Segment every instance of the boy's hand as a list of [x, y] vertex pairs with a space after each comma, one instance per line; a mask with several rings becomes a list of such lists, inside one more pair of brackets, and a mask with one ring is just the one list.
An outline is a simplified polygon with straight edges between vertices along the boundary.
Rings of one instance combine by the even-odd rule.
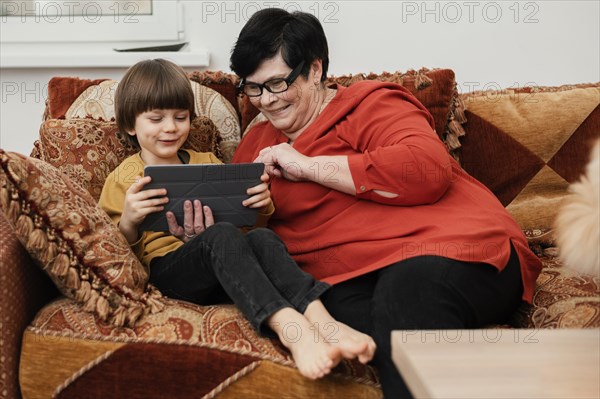
[[184, 221], [183, 226], [179, 226], [173, 212], [167, 212], [166, 215], [170, 233], [185, 242], [189, 241], [206, 230], [206, 229], [214, 224], [214, 220], [211, 209], [207, 206], [203, 206], [199, 200], [194, 200], [193, 204], [187, 199], [184, 203]]
[[151, 176], [142, 177], [140, 176], [135, 183], [130, 186], [126, 193], [124, 207], [119, 224], [120, 229], [127, 239], [130, 244], [136, 242], [139, 237], [138, 228], [147, 215], [151, 213], [162, 211], [165, 205], [169, 200], [166, 196], [167, 192], [166, 189], [158, 189], [142, 190], [144, 186], [151, 181]]
[[261, 176], [262, 183], [256, 186], [252, 187], [247, 190], [247, 194], [251, 197], [242, 202], [242, 205], [252, 208], [265, 208], [270, 205], [272, 201], [270, 196], [269, 183], [269, 175], [265, 173]]

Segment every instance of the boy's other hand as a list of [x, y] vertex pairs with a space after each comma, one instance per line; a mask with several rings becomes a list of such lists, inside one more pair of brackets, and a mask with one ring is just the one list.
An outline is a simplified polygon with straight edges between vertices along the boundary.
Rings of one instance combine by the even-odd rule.
[[272, 201], [270, 196], [269, 183], [269, 175], [265, 173], [261, 176], [262, 183], [256, 186], [252, 187], [247, 190], [247, 194], [251, 197], [242, 202], [242, 205], [252, 208], [265, 208], [269, 206]]
[[166, 197], [167, 189], [157, 189], [143, 190], [143, 187], [151, 181], [151, 177], [148, 176], [144, 177], [139, 176], [126, 192], [124, 208], [119, 224], [120, 229], [127, 239], [130, 244], [135, 242], [139, 239], [138, 227], [148, 214], [164, 210], [164, 205], [170, 200]]

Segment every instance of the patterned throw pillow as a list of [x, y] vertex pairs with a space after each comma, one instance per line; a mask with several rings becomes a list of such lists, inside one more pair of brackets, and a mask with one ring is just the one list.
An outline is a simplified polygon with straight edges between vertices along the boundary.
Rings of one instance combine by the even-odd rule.
[[592, 144], [600, 134], [600, 83], [574, 86], [550, 87], [529, 87], [517, 89], [468, 93], [461, 96], [467, 110], [465, 114], [468, 121], [464, 126], [466, 134], [462, 141], [460, 159], [463, 167], [467, 172], [490, 188], [523, 229], [543, 232], [545, 243], [552, 244], [547, 232], [552, 229], [557, 210], [566, 195], [569, 183], [576, 181], [584, 169]]
[[[428, 110], [433, 116], [437, 133], [453, 154], [461, 145], [458, 138], [465, 134], [461, 124], [465, 122], [463, 106], [458, 96], [454, 72], [449, 69], [437, 69], [429, 70], [425, 68], [417, 71], [413, 70], [404, 73], [400, 72], [390, 73], [386, 72], [379, 74], [360, 74], [334, 77], [330, 77], [325, 81], [328, 87], [339, 85], [346, 87], [358, 81], [367, 80], [385, 81], [400, 84], [409, 90]], [[242, 131], [246, 132], [250, 125], [256, 123], [255, 117], [264, 118], [250, 102], [247, 96], [241, 97]]]
[[100, 319], [116, 326], [132, 325], [141, 317], [149, 312], [153, 313], [163, 309], [162, 295], [148, 283], [148, 273], [131, 251], [129, 245], [106, 213], [97, 206], [96, 202], [80, 184], [73, 182], [64, 174], [46, 162], [14, 153], [8, 153], [0, 149], [0, 209], [14, 229], [19, 240], [39, 266], [48, 274], [62, 293], [80, 303], [85, 311], [92, 312]]
[[[81, 118], [108, 121], [114, 121], [114, 95], [119, 81], [111, 80], [97, 80], [93, 81], [71, 77], [55, 77], [50, 80], [48, 91], [48, 101], [45, 113], [45, 120]], [[198, 116], [209, 118], [216, 128], [219, 136], [218, 141], [218, 150], [224, 162], [229, 162], [241, 138], [239, 116], [235, 99], [235, 88], [232, 75], [206, 72], [202, 73], [197, 72], [190, 75], [190, 80], [195, 98], [196, 112]]]
[[[119, 130], [114, 122], [82, 118], [63, 119], [65, 120], [50, 119], [42, 123], [40, 130], [40, 138], [36, 145], [37, 153], [32, 155], [55, 166], [69, 177], [72, 181], [76, 181], [89, 191], [93, 198], [97, 200], [100, 196], [105, 180], [109, 173], [117, 167], [124, 159], [137, 151]], [[198, 117], [193, 120], [189, 137], [183, 147], [201, 152], [212, 152], [220, 156], [218, 144], [219, 136], [217, 129], [208, 117]]]
[[44, 114], [44, 120], [49, 119], [64, 119], [67, 111], [78, 96], [90, 86], [99, 85], [108, 79], [100, 79], [94, 80], [82, 79], [71, 77], [53, 77], [48, 84], [48, 97]]

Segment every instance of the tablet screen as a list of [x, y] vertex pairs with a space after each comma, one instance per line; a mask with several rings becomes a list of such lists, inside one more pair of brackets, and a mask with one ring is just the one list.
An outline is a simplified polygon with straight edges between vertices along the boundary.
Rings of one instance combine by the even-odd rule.
[[228, 222], [238, 226], [253, 226], [256, 222], [258, 210], [242, 206], [242, 201], [248, 198], [246, 190], [261, 183], [260, 177], [264, 170], [264, 163], [248, 163], [244, 164], [211, 164], [189, 165], [161, 165], [145, 166], [144, 174], [153, 178], [143, 189], [162, 188], [166, 189], [169, 200], [163, 211], [149, 214], [140, 226], [140, 231], [169, 231], [165, 212], [171, 211], [175, 214], [178, 224], [183, 227], [183, 205], [185, 200], [193, 200], [197, 199], [211, 208], [215, 222]]

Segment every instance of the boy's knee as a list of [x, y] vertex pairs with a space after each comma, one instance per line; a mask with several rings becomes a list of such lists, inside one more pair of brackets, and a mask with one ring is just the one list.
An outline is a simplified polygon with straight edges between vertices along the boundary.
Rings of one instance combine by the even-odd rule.
[[276, 237], [275, 233], [271, 230], [267, 228], [256, 228], [246, 233], [246, 236], [249, 241], [254, 242], [263, 243], [271, 240]]
[[236, 227], [232, 224], [228, 222], [220, 222], [211, 226], [204, 231], [203, 235], [204, 240], [215, 241], [228, 241], [239, 239], [243, 237], [243, 233]]

